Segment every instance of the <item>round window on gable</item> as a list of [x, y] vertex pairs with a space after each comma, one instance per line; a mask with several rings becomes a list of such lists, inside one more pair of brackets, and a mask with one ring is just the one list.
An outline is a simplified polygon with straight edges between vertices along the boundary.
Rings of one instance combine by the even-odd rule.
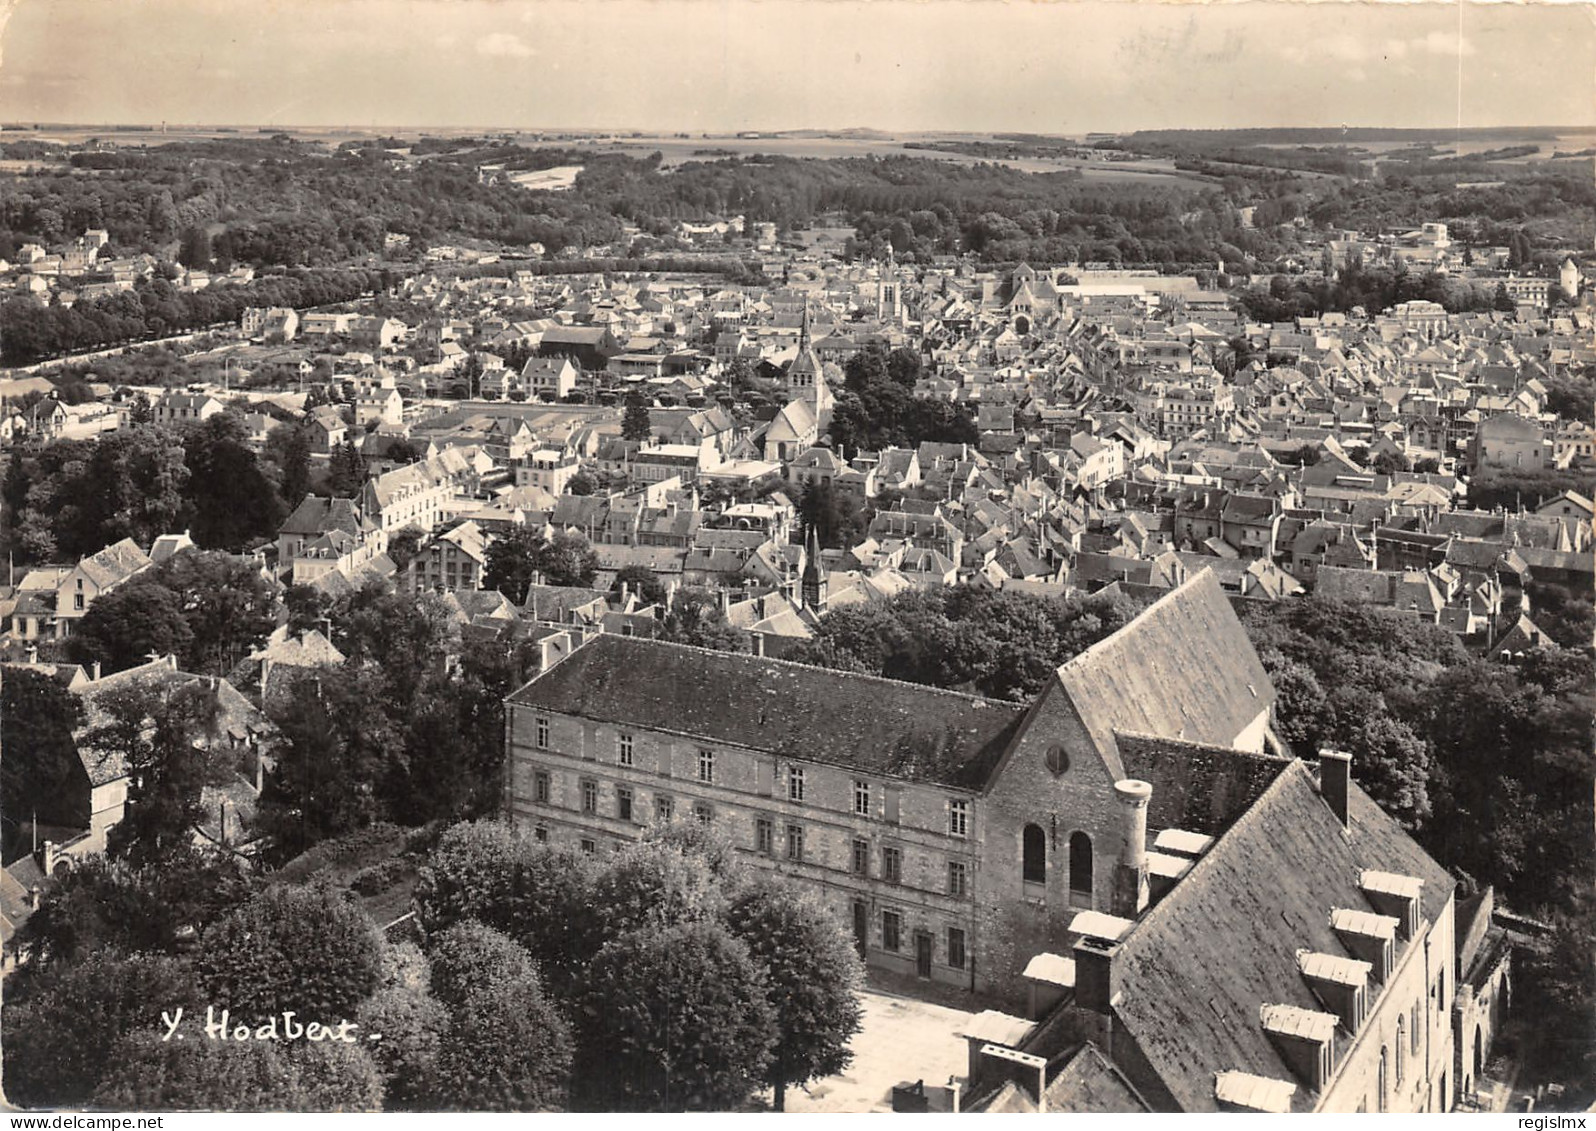
[[1063, 745], [1056, 743], [1048, 747], [1046, 754], [1046, 763], [1050, 771], [1056, 776], [1061, 775], [1069, 769], [1069, 760], [1068, 755]]

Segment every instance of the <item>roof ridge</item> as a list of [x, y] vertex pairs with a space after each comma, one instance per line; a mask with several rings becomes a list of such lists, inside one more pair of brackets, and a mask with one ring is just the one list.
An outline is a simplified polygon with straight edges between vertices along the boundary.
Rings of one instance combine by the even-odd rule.
[[865, 672], [847, 671], [766, 656], [759, 656], [649, 638], [620, 636], [612, 633], [604, 633], [588, 643], [606, 639], [625, 641], [630, 644], [674, 648], [743, 660], [770, 666], [777, 666], [822, 672], [851, 679], [872, 681], [914, 689], [918, 691], [987, 705], [1024, 711], [1029, 709], [1029, 704], [1003, 700]]

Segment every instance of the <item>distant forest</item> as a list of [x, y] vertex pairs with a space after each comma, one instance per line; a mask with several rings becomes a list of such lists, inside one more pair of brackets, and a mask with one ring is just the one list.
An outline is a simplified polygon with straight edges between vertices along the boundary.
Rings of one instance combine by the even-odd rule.
[[[13, 258], [23, 242], [58, 246], [90, 228], [109, 231], [108, 257], [147, 253], [192, 267], [226, 269], [238, 263], [289, 274], [245, 289], [192, 295], [145, 289], [38, 318], [22, 299], [0, 305], [0, 331], [9, 363], [232, 319], [237, 307], [268, 301], [343, 301], [381, 282], [313, 274], [318, 269], [381, 265], [389, 232], [409, 236], [409, 257], [442, 240], [478, 240], [501, 246], [541, 244], [550, 260], [598, 246], [610, 249], [617, 262], [662, 259], [681, 249], [679, 221], [740, 214], [788, 232], [837, 216], [858, 230], [846, 253], [919, 261], [970, 252], [991, 263], [1063, 264], [1090, 261], [1243, 274], [1301, 251], [1305, 228], [1378, 229], [1436, 219], [1452, 224], [1454, 239], [1488, 246], [1522, 240], [1530, 252], [1590, 244], [1596, 189], [1587, 161], [1511, 163], [1494, 154], [1454, 157], [1423, 145], [1382, 158], [1375, 177], [1357, 150], [1330, 146], [1265, 147], [1253, 131], [1212, 133], [1150, 133], [1098, 146], [1169, 157], [1200, 177], [1148, 184], [1094, 181], [1073, 171], [1031, 173], [994, 163], [962, 164], [908, 156], [810, 159], [757, 155], [663, 167], [659, 153], [641, 157], [471, 139], [422, 139], [394, 152], [398, 138], [350, 144], [333, 151], [283, 135], [233, 138], [125, 150], [67, 149], [30, 140], [0, 142], [0, 156], [37, 161], [43, 167], [0, 177], [0, 257]], [[568, 191], [528, 190], [478, 175], [481, 165], [538, 170], [564, 164], [584, 166]], [[1482, 186], [1458, 187], [1462, 174], [1482, 176]]]

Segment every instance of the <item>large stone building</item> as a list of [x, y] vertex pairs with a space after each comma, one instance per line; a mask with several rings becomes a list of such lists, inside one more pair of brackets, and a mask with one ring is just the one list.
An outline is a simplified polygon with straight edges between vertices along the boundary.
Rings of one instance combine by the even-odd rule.
[[1106, 1110], [1433, 1110], [1449, 1108], [1456, 1086], [1450, 1018], [1456, 983], [1452, 880], [1350, 781], [1345, 757], [1325, 756], [1316, 772], [1283, 751], [1271, 728], [1275, 690], [1213, 575], [1206, 570], [1169, 593], [1123, 629], [1060, 667], [1030, 706], [772, 660], [601, 634], [546, 670], [508, 699], [510, 820], [537, 837], [599, 851], [635, 838], [650, 820], [691, 816], [723, 826], [748, 859], [808, 886], [836, 910], [870, 965], [974, 990], [1011, 1010], [982, 1014], [972, 1032], [971, 1101], [1023, 1108], [1023, 1092], [982, 1049], [994, 1042], [1053, 1066], [1047, 1106], [1058, 1109], [1085, 1060], [1125, 1085]]

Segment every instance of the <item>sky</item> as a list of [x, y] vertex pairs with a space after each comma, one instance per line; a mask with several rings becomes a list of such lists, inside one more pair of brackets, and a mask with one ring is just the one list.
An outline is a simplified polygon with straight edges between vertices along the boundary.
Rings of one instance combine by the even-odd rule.
[[1278, 0], [1208, 3], [1076, 0], [0, 0], [0, 121], [100, 124], [623, 129], [706, 132], [863, 127], [892, 131], [1025, 131], [1047, 133], [1254, 126], [1596, 125], [1596, 5], [1586, 0], [1556, 3], [1412, 3]]

